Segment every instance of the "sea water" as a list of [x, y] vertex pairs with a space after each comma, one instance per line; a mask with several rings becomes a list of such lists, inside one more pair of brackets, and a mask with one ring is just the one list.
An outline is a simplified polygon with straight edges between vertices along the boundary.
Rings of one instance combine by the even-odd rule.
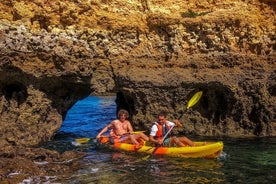
[[[170, 184], [184, 184], [189, 183], [193, 184], [218, 183], [224, 184], [228, 183], [269, 184], [276, 183], [276, 138], [237, 139], [209, 137], [190, 137], [194, 140], [224, 141], [224, 149], [222, 154], [216, 159], [194, 159], [162, 157], [158, 156], [148, 159], [143, 159], [145, 155], [116, 151], [99, 147], [94, 139], [99, 131], [112, 120], [116, 117], [116, 110], [115, 97], [102, 97], [90, 96], [79, 101], [69, 110], [60, 130], [53, 141], [49, 142], [48, 147], [62, 152], [66, 150], [75, 150], [87, 152], [89, 154], [80, 161], [82, 168], [70, 175], [55, 176], [54, 179], [49, 180], [49, 183], [88, 184], [142, 184]], [[82, 145], [76, 145], [72, 144], [75, 138], [90, 137], [92, 141]]]

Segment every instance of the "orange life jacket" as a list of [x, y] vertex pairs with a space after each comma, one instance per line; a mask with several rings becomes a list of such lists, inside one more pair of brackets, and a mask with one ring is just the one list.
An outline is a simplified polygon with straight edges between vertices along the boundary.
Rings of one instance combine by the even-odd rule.
[[164, 125], [166, 126], [161, 125], [157, 122], [153, 123], [157, 126], [158, 130], [155, 137], [154, 138], [158, 140], [162, 140], [163, 138], [170, 128], [170, 126]]

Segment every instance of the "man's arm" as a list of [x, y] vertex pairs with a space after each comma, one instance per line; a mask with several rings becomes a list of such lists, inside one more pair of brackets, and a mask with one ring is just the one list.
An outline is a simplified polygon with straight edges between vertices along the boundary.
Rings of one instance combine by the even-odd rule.
[[103, 133], [104, 133], [109, 129], [113, 127], [113, 122], [111, 122], [111, 123], [104, 127], [98, 134], [96, 138], [99, 139]]

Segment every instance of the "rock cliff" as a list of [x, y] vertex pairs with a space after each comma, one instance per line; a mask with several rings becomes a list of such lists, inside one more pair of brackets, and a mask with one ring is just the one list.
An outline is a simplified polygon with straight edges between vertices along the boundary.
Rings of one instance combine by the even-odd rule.
[[0, 5], [0, 83], [0, 134], [2, 145], [24, 145], [31, 146], [51, 139], [60, 127], [68, 109], [78, 100], [92, 94], [101, 94], [116, 93], [118, 106], [130, 110], [135, 129], [148, 128], [159, 110], [168, 110], [172, 117], [177, 117], [185, 108], [188, 100], [197, 90], [202, 90], [204, 93], [199, 103], [185, 114], [181, 120], [184, 128], [180, 133], [190, 133], [213, 136], [276, 136], [276, 90], [275, 15], [276, 1], [252, 0], [227, 0], [223, 1], [201, 0], [164, 0], [160, 1], [140, 0], [38, 0], [34, 1], [24, 0], [1, 0]]

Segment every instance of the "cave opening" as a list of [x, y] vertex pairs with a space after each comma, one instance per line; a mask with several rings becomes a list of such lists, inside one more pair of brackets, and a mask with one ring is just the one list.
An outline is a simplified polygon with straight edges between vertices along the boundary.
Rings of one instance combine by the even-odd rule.
[[117, 96], [90, 96], [78, 101], [68, 110], [64, 120], [58, 134], [66, 134], [73, 138], [80, 137], [96, 137], [97, 133], [106, 125], [112, 120], [116, 117], [116, 112], [117, 106], [115, 101]]
[[[53, 149], [62, 152], [69, 150], [80, 149], [76, 147], [75, 148], [73, 143], [75, 139], [82, 138], [90, 138], [91, 140], [95, 140], [98, 133], [108, 124], [113, 120], [117, 118], [117, 112], [121, 109], [126, 109], [129, 113], [130, 117], [129, 118], [130, 122], [134, 111], [133, 101], [132, 97], [128, 97], [122, 92], [117, 92], [116, 94], [112, 94], [108, 96], [96, 96], [90, 95], [82, 99], [77, 101], [67, 112], [61, 126], [54, 137], [52, 141], [43, 143], [43, 147], [50, 149]], [[94, 149], [93, 141], [88, 149], [90, 150]], [[106, 135], [110, 134], [108, 130], [105, 134]]]
[[61, 127], [59, 130], [58, 134], [72, 134], [69, 136], [78, 137], [96, 137], [97, 133], [105, 126], [113, 120], [117, 118], [117, 113], [120, 109], [124, 109], [128, 111], [130, 115], [130, 121], [133, 114], [134, 109], [133, 102], [131, 98], [127, 97], [121, 92], [117, 92], [116, 94], [108, 96], [88, 96], [85, 98], [76, 102], [67, 112]]

